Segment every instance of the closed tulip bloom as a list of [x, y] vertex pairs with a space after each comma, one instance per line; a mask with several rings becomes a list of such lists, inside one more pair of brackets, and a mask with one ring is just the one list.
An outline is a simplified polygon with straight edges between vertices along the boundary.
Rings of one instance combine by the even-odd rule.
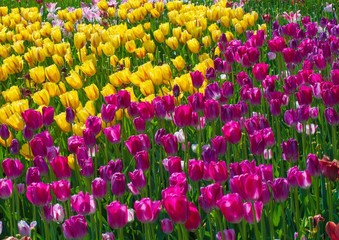
[[111, 232], [105, 232], [107, 233], [102, 233], [102, 240], [114, 240], [115, 238], [113, 233]]
[[216, 239], [219, 240], [225, 239], [226, 240], [236, 240], [236, 234], [234, 230], [235, 229], [226, 229], [221, 232], [220, 230], [216, 235]]
[[57, 203], [58, 204], [53, 205], [52, 209], [52, 213], [53, 221], [54, 221], [58, 223], [62, 223], [64, 219], [65, 215], [64, 209], [61, 205]]
[[186, 42], [187, 46], [191, 53], [199, 53], [200, 49], [200, 45], [199, 41], [195, 38], [193, 38], [191, 39]]
[[199, 204], [202, 209], [207, 213], [208, 213], [217, 207], [217, 201], [224, 195], [222, 185], [221, 187], [220, 183], [214, 183], [205, 187], [201, 187], [200, 190], [201, 194], [198, 199]]
[[54, 119], [54, 108], [50, 106], [46, 107], [46, 106], [42, 108], [43, 124], [45, 126], [49, 126], [53, 123]]
[[204, 77], [202, 73], [199, 71], [197, 70], [193, 72], [190, 72], [190, 74], [193, 86], [198, 89], [199, 88], [201, 87], [204, 81]]
[[159, 30], [155, 30], [153, 33], [153, 35], [155, 39], [158, 43], [161, 43], [165, 41], [165, 37], [161, 30], [157, 29]]
[[32, 109], [27, 109], [29, 110], [26, 110], [21, 114], [25, 122], [27, 127], [34, 131], [42, 127], [43, 123], [42, 114], [38, 111], [36, 111]]
[[172, 221], [170, 219], [166, 218], [164, 219], [162, 219], [161, 222], [161, 227], [162, 231], [166, 234], [168, 234], [172, 233], [174, 229], [174, 225]]
[[241, 138], [242, 133], [241, 132], [241, 128], [239, 122], [233, 121], [229, 121], [222, 127], [222, 131], [227, 141], [233, 144], [235, 144], [239, 142]]
[[56, 156], [50, 163], [50, 164], [55, 175], [58, 179], [63, 179], [70, 178], [71, 176], [71, 170], [68, 164], [68, 160], [67, 157], [60, 156]]
[[184, 225], [187, 230], [190, 231], [194, 231], [199, 228], [199, 227], [201, 224], [201, 217], [197, 208], [194, 204], [195, 203], [189, 202], [189, 216], [187, 220]]
[[128, 108], [131, 102], [131, 97], [130, 93], [126, 90], [120, 90], [115, 94], [114, 94], [107, 96], [104, 98], [107, 104], [112, 104], [118, 107], [119, 108]]
[[296, 140], [291, 138], [287, 141], [283, 141], [281, 145], [282, 151], [282, 158], [287, 161], [294, 161], [294, 162], [298, 160], [299, 156], [298, 149], [298, 144]]
[[36, 221], [31, 222], [29, 226], [28, 223], [23, 220], [20, 220], [17, 225], [18, 227], [18, 229], [20, 236], [26, 237], [30, 237], [31, 231], [33, 229], [36, 227], [37, 223]]
[[154, 108], [152, 104], [148, 102], [142, 102], [138, 103], [138, 106], [137, 106], [140, 117], [142, 118], [146, 121], [151, 121], [154, 117]]
[[45, 80], [45, 72], [44, 67], [40, 66], [33, 68], [29, 70], [29, 74], [31, 79], [37, 84], [43, 83]]
[[101, 130], [102, 125], [101, 123], [101, 119], [99, 117], [93, 116], [89, 116], [87, 119], [85, 124], [88, 129], [90, 129], [96, 136]]
[[128, 210], [127, 205], [123, 204], [122, 204], [118, 201], [114, 201], [112, 202], [106, 206], [107, 214], [107, 221], [110, 227], [114, 229], [119, 229], [125, 227], [128, 221]]
[[206, 99], [204, 106], [204, 115], [206, 119], [206, 120], [211, 121], [215, 120], [219, 117], [220, 111], [220, 109], [219, 102], [215, 100], [211, 99], [207, 100]]
[[27, 188], [26, 195], [27, 199], [33, 204], [37, 206], [43, 206], [51, 202], [52, 198], [50, 191], [50, 185], [42, 182], [38, 182], [40, 183], [34, 183], [30, 184]]
[[80, 215], [74, 215], [76, 216], [72, 216], [68, 219], [62, 224], [62, 228], [63, 234], [66, 239], [80, 239], [84, 238], [87, 234], [88, 229], [86, 219], [84, 216]]
[[288, 198], [289, 192], [289, 184], [287, 179], [285, 178], [276, 178], [270, 183], [273, 194], [273, 196], [274, 200], [278, 202], [282, 202], [286, 200]]
[[125, 175], [122, 173], [117, 173], [119, 172], [115, 173], [114, 173], [111, 180], [111, 188], [112, 194], [116, 195], [117, 197], [121, 196], [125, 193], [126, 189], [126, 184]]
[[318, 157], [314, 154], [310, 154], [312, 153], [308, 154], [306, 161], [306, 169], [312, 177], [313, 176], [317, 176], [321, 173], [320, 164]]
[[146, 186], [147, 182], [146, 183], [146, 178], [144, 174], [143, 170], [139, 169], [137, 169], [132, 172], [129, 172], [129, 177], [131, 180], [131, 184], [132, 182], [133, 186], [140, 190]]
[[61, 131], [65, 132], [69, 132], [73, 129], [72, 128], [71, 124], [66, 121], [66, 113], [64, 112], [60, 114], [55, 116], [54, 119], [56, 123], [60, 129]]
[[41, 182], [41, 177], [40, 177], [41, 175], [39, 169], [40, 168], [35, 167], [31, 167], [27, 169], [26, 176], [26, 183], [28, 186], [32, 184], [33, 183]]
[[80, 70], [88, 77], [89, 77], [93, 76], [96, 72], [96, 68], [92, 60], [87, 60], [80, 66]]
[[70, 204], [72, 209], [78, 214], [84, 215], [93, 214], [95, 213], [96, 208], [95, 201], [93, 197], [93, 195], [91, 195], [88, 193], [83, 193], [81, 190], [79, 193], [72, 196], [70, 200]]
[[151, 223], [155, 221], [157, 219], [161, 209], [161, 201], [153, 201], [149, 198], [142, 198], [139, 202], [138, 200], [134, 202], [134, 208], [136, 216], [139, 221], [143, 223]]
[[101, 117], [103, 121], [107, 123], [113, 121], [115, 114], [117, 110], [117, 107], [115, 105], [111, 104], [106, 104], [108, 105], [102, 104], [101, 111]]
[[228, 172], [227, 168], [226, 163], [225, 161], [221, 161], [215, 162], [213, 161], [209, 163], [208, 168], [209, 175], [213, 180], [214, 181], [218, 183], [223, 183], [227, 180], [228, 176]]
[[192, 107], [189, 105], [182, 105], [177, 107], [176, 107], [174, 111], [174, 121], [175, 125], [179, 127], [183, 127], [190, 126], [192, 121]]
[[20, 148], [19, 143], [17, 139], [13, 139], [11, 142], [10, 149], [11, 154], [18, 154], [20, 150]]
[[[34, 131], [27, 127], [27, 125], [25, 125], [24, 130], [23, 128], [22, 134], [24, 138], [24, 139], [28, 141], [32, 139], [34, 134]], [[38, 152], [44, 152], [40, 150], [42, 149], [38, 149], [37, 153]], [[35, 145], [32, 141], [32, 146], [33, 144]], [[34, 153], [33, 154], [34, 156]]]
[[98, 87], [94, 84], [92, 84], [84, 88], [84, 90], [86, 94], [86, 95], [90, 100], [95, 101], [99, 98], [99, 91]]
[[13, 188], [13, 184], [11, 180], [9, 179], [0, 179], [0, 197], [1, 199], [5, 199], [9, 198], [12, 194]]
[[188, 191], [188, 184], [186, 176], [184, 172], [174, 172], [176, 173], [172, 173], [169, 179], [169, 183], [171, 187], [178, 187], [186, 192]]
[[297, 99], [299, 104], [302, 105], [310, 105], [312, 102], [312, 96], [313, 92], [312, 91], [312, 87], [304, 85], [302, 85], [299, 89], [297, 93], [296, 94]]
[[190, 159], [188, 162], [188, 172], [189, 176], [192, 181], [200, 181], [203, 177], [204, 166], [204, 162], [200, 160], [198, 160]]
[[216, 136], [210, 140], [212, 148], [216, 151], [216, 154], [220, 156], [225, 154], [227, 149], [226, 139], [222, 136]]
[[101, 198], [105, 197], [107, 190], [106, 186], [106, 182], [101, 178], [96, 178], [92, 181], [91, 185], [92, 193], [94, 198], [97, 199], [103, 199]]
[[121, 136], [121, 128], [120, 124], [117, 124], [110, 127], [103, 129], [103, 131], [105, 135], [107, 138], [107, 140], [113, 144], [116, 144], [120, 142]]
[[81, 79], [80, 75], [76, 72], [72, 70], [70, 71], [70, 75], [65, 78], [67, 83], [74, 89], [81, 89], [83, 85], [82, 79]]
[[338, 160], [334, 160], [330, 161], [330, 159], [326, 156], [324, 155], [322, 159], [318, 162], [320, 162], [320, 167], [322, 175], [332, 181], [335, 181], [339, 179], [339, 174], [338, 176], [339, 168], [339, 162]]
[[254, 204], [255, 217], [255, 221], [258, 222], [260, 221], [262, 214], [263, 206], [263, 202], [259, 201], [255, 201], [253, 205], [252, 204], [251, 202], [247, 202], [243, 204], [244, 208], [244, 217], [247, 222], [251, 224], [255, 223], [254, 222], [253, 207]]
[[217, 201], [217, 205], [223, 214], [226, 220], [227, 221], [231, 223], [238, 223], [242, 220], [244, 213], [243, 208], [243, 204], [240, 196], [236, 193], [232, 193], [225, 195], [220, 199]]
[[24, 168], [24, 166], [21, 162], [20, 160], [16, 159], [5, 158], [7, 159], [3, 160], [2, 165], [3, 171], [7, 177], [7, 178], [11, 179], [15, 179], [19, 177], [21, 175]]
[[188, 220], [189, 214], [189, 203], [186, 197], [187, 196], [172, 194], [163, 199], [163, 205], [166, 211], [171, 219], [174, 223], [184, 223]]
[[178, 55], [180, 56], [178, 56], [174, 59], [171, 59], [172, 62], [174, 66], [179, 72], [185, 68], [186, 63], [184, 59], [183, 60], [182, 56]]
[[176, 137], [172, 134], [167, 134], [161, 137], [161, 142], [164, 148], [165, 152], [169, 155], [173, 155], [177, 153], [178, 149], [178, 141]]
[[157, 97], [152, 100], [152, 104], [154, 108], [155, 116], [158, 118], [162, 118], [162, 119], [166, 117], [166, 113], [165, 104], [162, 98], [161, 97]]
[[43, 89], [39, 91], [34, 93], [32, 96], [33, 101], [40, 106], [45, 105], [49, 105], [50, 101], [50, 96], [47, 90], [45, 89]]
[[195, 93], [187, 97], [189, 105], [193, 108], [191, 109], [196, 112], [203, 111], [205, 106], [204, 103], [205, 102], [204, 95], [201, 93]]
[[53, 192], [56, 197], [58, 201], [62, 201], [62, 202], [67, 200], [70, 198], [71, 188], [70, 182], [67, 180], [58, 180], [60, 181], [56, 181], [51, 184]]
[[269, 65], [264, 63], [258, 63], [253, 66], [252, 72], [254, 76], [257, 79], [255, 80], [261, 81], [265, 79], [265, 78], [268, 74], [268, 69]]
[[131, 154], [134, 156], [137, 152], [145, 150], [146, 152], [150, 147], [150, 141], [147, 135], [145, 134], [138, 134], [140, 135], [135, 135], [131, 136], [125, 141], [125, 145]]
[[49, 170], [48, 167], [48, 166], [44, 158], [45, 157], [39, 156], [35, 156], [33, 160], [33, 163], [35, 167], [38, 167], [40, 174], [43, 176], [47, 175]]
[[144, 150], [137, 152], [134, 156], [135, 163], [136, 165], [136, 169], [140, 169], [144, 171], [148, 170], [150, 166], [148, 152]]
[[47, 78], [50, 82], [56, 83], [59, 82], [61, 77], [60, 72], [58, 68], [54, 63], [53, 65], [51, 65], [45, 68], [45, 74]]
[[84, 129], [82, 133], [83, 133], [83, 136], [84, 142], [86, 145], [86, 146], [90, 148], [94, 146], [96, 142], [96, 140], [94, 132], [90, 129], [86, 128], [87, 129]]

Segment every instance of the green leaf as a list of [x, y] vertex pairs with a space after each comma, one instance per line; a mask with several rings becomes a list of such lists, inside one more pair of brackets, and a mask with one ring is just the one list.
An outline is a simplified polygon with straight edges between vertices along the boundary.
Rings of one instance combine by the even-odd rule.
[[273, 223], [276, 228], [279, 225], [281, 217], [282, 212], [282, 208], [281, 205], [276, 205], [275, 209], [274, 210], [273, 219]]

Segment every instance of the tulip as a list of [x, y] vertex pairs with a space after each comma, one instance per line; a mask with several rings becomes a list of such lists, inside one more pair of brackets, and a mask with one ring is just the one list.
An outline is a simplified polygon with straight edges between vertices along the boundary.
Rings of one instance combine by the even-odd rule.
[[115, 238], [113, 233], [111, 232], [105, 232], [107, 233], [102, 233], [102, 240], [114, 240]]
[[244, 214], [243, 209], [243, 204], [241, 200], [241, 197], [236, 193], [231, 193], [226, 195], [225, 195], [217, 201], [217, 205], [219, 209], [220, 209], [224, 216], [227, 221], [233, 223], [239, 223], [242, 219]]
[[144, 151], [140, 151], [135, 154], [134, 157], [136, 164], [136, 169], [140, 169], [144, 171], [145, 171], [149, 169], [149, 159], [148, 152], [143, 150]]
[[134, 187], [135, 187], [139, 190], [143, 189], [146, 185], [147, 184], [146, 179], [144, 173], [141, 169], [137, 169], [132, 172], [129, 172], [129, 176]]
[[94, 198], [97, 199], [101, 199], [105, 197], [107, 190], [106, 186], [106, 182], [101, 178], [96, 178], [92, 181], [91, 185], [92, 193]]
[[93, 214], [95, 213], [96, 207], [94, 197], [88, 193], [83, 193], [81, 190], [79, 193], [72, 196], [70, 200], [70, 204], [72, 209], [78, 214], [84, 215]]
[[312, 88], [310, 86], [306, 86], [304, 85], [300, 87], [298, 92], [296, 94], [297, 99], [299, 104], [302, 105], [310, 105], [312, 101]]
[[272, 182], [270, 184], [272, 189], [273, 195], [274, 200], [278, 202], [282, 202], [286, 200], [288, 198], [289, 192], [289, 184], [287, 179], [285, 178], [277, 178]]
[[282, 149], [282, 158], [287, 161], [294, 161], [294, 162], [298, 160], [299, 156], [298, 149], [298, 144], [296, 140], [294, 139], [289, 139], [289, 140], [285, 142], [283, 141], [281, 145]]
[[107, 138], [107, 140], [113, 144], [116, 144], [120, 142], [121, 134], [121, 128], [120, 124], [116, 124], [116, 125], [103, 129], [103, 131], [105, 135]]
[[174, 66], [179, 72], [185, 68], [186, 63], [184, 59], [183, 59], [181, 55], [177, 56], [175, 59], [171, 59], [172, 62]]
[[231, 179], [230, 183], [232, 191], [237, 193], [244, 199], [248, 201], [253, 201], [257, 200], [261, 197], [262, 189], [262, 181], [261, 177], [257, 174], [246, 173], [241, 175], [235, 176]]
[[53, 123], [54, 117], [54, 108], [52, 107], [43, 107], [42, 109], [43, 125], [45, 126], [49, 126]]
[[104, 105], [106, 104], [102, 104], [101, 111], [101, 117], [103, 121], [107, 123], [112, 121], [114, 118], [115, 114], [117, 110], [117, 107], [114, 105], [110, 104]]
[[190, 125], [192, 121], [192, 107], [189, 105], [183, 105], [176, 107], [174, 111], [174, 121], [175, 125], [179, 127], [183, 127], [190, 126]]
[[204, 81], [204, 77], [202, 73], [201, 72], [197, 70], [198, 71], [191, 72], [190, 74], [193, 86], [198, 89], [201, 87]]
[[147, 135], [145, 134], [138, 134], [140, 135], [135, 135], [131, 136], [125, 141], [125, 145], [130, 153], [130, 154], [134, 156], [137, 152], [145, 150], [146, 152], [150, 147], [150, 141]]
[[42, 182], [37, 182], [39, 183], [34, 183], [30, 184], [27, 188], [26, 196], [29, 201], [33, 204], [37, 206], [43, 206], [51, 202], [52, 198], [51, 194], [50, 193], [50, 185]]
[[112, 194], [116, 195], [118, 197], [124, 194], [126, 190], [126, 186], [125, 175], [123, 173], [119, 173], [117, 172], [118, 173], [114, 173], [111, 180], [111, 188]]
[[70, 178], [71, 176], [71, 171], [69, 166], [67, 157], [60, 156], [56, 156], [50, 163], [50, 164], [55, 175], [58, 179], [63, 179]]
[[63, 234], [66, 239], [79, 239], [84, 238], [87, 234], [88, 229], [86, 219], [84, 216], [80, 215], [74, 215], [76, 216], [72, 216], [68, 219], [62, 224], [62, 228]]
[[105, 180], [105, 182], [111, 181], [111, 179], [114, 173], [122, 171], [123, 167], [122, 161], [119, 159], [114, 160], [116, 161], [112, 160], [109, 161], [107, 166], [101, 166], [99, 169], [99, 173], [101, 178]]
[[188, 162], [188, 172], [189, 176], [192, 181], [199, 181], [201, 180], [203, 176], [204, 166], [204, 162], [199, 160], [190, 159]]
[[45, 175], [47, 175], [49, 170], [48, 167], [47, 163], [46, 162], [42, 156], [36, 156], [35, 158], [34, 156], [33, 163], [35, 167], [38, 167], [40, 174], [44, 176]]
[[161, 137], [161, 142], [164, 148], [165, 152], [169, 155], [173, 155], [177, 153], [178, 149], [178, 142], [176, 137], [172, 134], [167, 134]]
[[170, 219], [166, 218], [164, 219], [162, 219], [161, 222], [161, 227], [162, 231], [166, 234], [168, 234], [172, 233], [174, 229], [174, 225], [172, 221]]
[[17, 225], [18, 227], [19, 232], [20, 236], [27, 237], [29, 237], [31, 233], [31, 230], [34, 229], [37, 224], [37, 222], [35, 221], [31, 222], [31, 223], [29, 226], [24, 220], [20, 220]]
[[37, 67], [33, 68], [32, 67], [29, 71], [30, 78], [33, 79], [31, 80], [38, 84], [43, 83], [45, 80], [45, 74], [44, 67], [40, 66]]
[[313, 176], [317, 176], [319, 175], [321, 171], [320, 167], [320, 163], [318, 157], [314, 154], [310, 154], [312, 153], [308, 154], [306, 161], [306, 169], [312, 177]]
[[63, 205], [59, 205], [61, 204], [58, 204], [58, 203], [53, 206], [52, 211], [53, 221], [57, 222], [58, 223], [62, 223], [64, 219], [65, 215], [64, 210], [62, 206]]
[[155, 221], [157, 219], [161, 209], [161, 201], [151, 201], [151, 199], [149, 198], [142, 198], [139, 202], [138, 200], [134, 202], [134, 208], [136, 216], [139, 221], [143, 223], [151, 223]]
[[92, 60], [87, 60], [80, 66], [80, 70], [87, 76], [90, 77], [94, 75], [96, 73], [96, 69], [94, 64]]
[[152, 104], [148, 102], [139, 102], [137, 106], [140, 117], [144, 119], [146, 121], [151, 121], [154, 117], [154, 108]]
[[51, 184], [52, 188], [53, 191], [58, 201], [62, 201], [62, 202], [67, 200], [70, 198], [71, 188], [70, 182], [67, 180], [58, 180], [60, 181], [56, 181]]
[[24, 166], [21, 162], [21, 161], [17, 159], [12, 159], [8, 158], [4, 160], [3, 159], [2, 165], [3, 171], [7, 177], [7, 178], [12, 179], [14, 179], [18, 178], [21, 174], [24, 168]]
[[166, 211], [174, 223], [184, 223], [188, 220], [189, 214], [189, 203], [186, 197], [181, 195], [172, 194], [163, 199], [163, 205]]
[[331, 240], [334, 240], [339, 239], [339, 223], [337, 224], [333, 223], [335, 222], [330, 221], [326, 223], [325, 229], [326, 233], [327, 233]]
[[45, 74], [47, 78], [50, 82], [56, 83], [60, 81], [61, 75], [60, 77], [60, 72], [58, 68], [55, 64], [53, 64], [45, 68]]
[[87, 119], [85, 124], [88, 129], [90, 129], [96, 136], [101, 130], [101, 125], [102, 127], [101, 120], [99, 117], [93, 116], [89, 116]]
[[207, 121], [212, 121], [218, 118], [220, 113], [220, 107], [218, 101], [210, 99], [206, 101], [205, 100], [204, 115]]
[[228, 240], [236, 240], [236, 234], [234, 230], [235, 229], [226, 229], [221, 232], [220, 230], [216, 235], [216, 239], [219, 240], [223, 240], [221, 239]]
[[338, 180], [339, 176], [338, 174], [339, 168], [339, 161], [337, 160], [330, 161], [330, 159], [326, 156], [325, 156], [319, 161], [320, 163], [320, 167], [322, 175], [332, 181], [334, 181]]
[[99, 98], [99, 91], [98, 87], [94, 84], [92, 84], [84, 88], [84, 90], [86, 94], [86, 95], [90, 100], [95, 101]]
[[127, 205], [123, 204], [122, 204], [118, 201], [114, 201], [112, 202], [106, 206], [107, 212], [107, 221], [110, 227], [114, 229], [119, 229], [125, 227], [128, 221], [128, 212]]
[[216, 136], [210, 140], [212, 148], [216, 151], [216, 154], [220, 156], [220, 155], [224, 155], [226, 152], [227, 147], [226, 140], [223, 136]]
[[202, 93], [195, 93], [192, 95], [188, 96], [188, 98], [187, 98], [189, 103], [192, 108], [192, 110], [196, 112], [203, 111], [205, 106], [204, 103], [204, 97]]
[[213, 183], [215, 184], [211, 184], [205, 187], [200, 188], [201, 195], [199, 196], [198, 201], [201, 208], [207, 213], [208, 213], [217, 207], [217, 201], [224, 195], [222, 186], [218, 183]]
[[161, 145], [161, 140], [162, 136], [166, 135], [166, 130], [162, 128], [161, 128], [157, 130], [154, 137], [154, 140], [157, 145]]
[[40, 177], [41, 175], [39, 169], [40, 168], [35, 167], [31, 167], [27, 169], [26, 176], [26, 183], [28, 186], [33, 183], [41, 182], [41, 177]]
[[[247, 202], [243, 204], [244, 208], [244, 217], [247, 222], [251, 224], [255, 223], [254, 222], [254, 216], [253, 211], [255, 212], [255, 221], [258, 222], [260, 221], [262, 214], [263, 206], [263, 202], [259, 201], [255, 201], [254, 203], [252, 206], [252, 203], [248, 202]], [[254, 204], [254, 210], [253, 210], [253, 206]]]
[[33, 110], [31, 109], [25, 110], [27, 111], [22, 112], [22, 116], [25, 122], [27, 127], [32, 130], [34, 131], [42, 127], [43, 123], [43, 121], [41, 113], [38, 111]]
[[235, 144], [239, 142], [241, 138], [241, 128], [239, 123], [235, 121], [229, 121], [222, 127], [222, 131], [227, 141], [233, 144]]
[[190, 52], [195, 54], [199, 53], [200, 49], [200, 45], [199, 41], [195, 38], [193, 38], [191, 39], [186, 42], [187, 46], [190, 51]]
[[20, 150], [20, 148], [19, 143], [17, 139], [13, 139], [11, 142], [10, 146], [10, 150], [11, 154], [18, 154]]
[[66, 132], [70, 132], [72, 128], [71, 124], [67, 122], [66, 117], [66, 113], [64, 112], [54, 117], [54, 119], [56, 123], [60, 129], [61, 131]]
[[201, 217], [197, 208], [194, 204], [195, 203], [189, 202], [189, 216], [187, 220], [184, 225], [187, 230], [189, 231], [193, 231], [199, 228], [199, 227], [201, 223]]
[[13, 188], [13, 184], [11, 180], [9, 179], [0, 179], [0, 197], [1, 199], [5, 199], [9, 198], [12, 194]]
[[227, 180], [228, 176], [226, 162], [222, 161], [215, 162], [213, 161], [209, 163], [208, 168], [209, 175], [215, 182], [219, 183], [223, 183]]

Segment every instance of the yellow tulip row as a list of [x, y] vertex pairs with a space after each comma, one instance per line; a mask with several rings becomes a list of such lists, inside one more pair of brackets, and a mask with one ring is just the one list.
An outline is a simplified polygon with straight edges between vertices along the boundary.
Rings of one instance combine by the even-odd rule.
[[[9, 10], [5, 7], [0, 7], [0, 55], [3, 59], [0, 69], [0, 81], [6, 81], [13, 85], [1, 92], [4, 102], [0, 109], [0, 122], [8, 125], [18, 132], [24, 128], [24, 122], [20, 113], [29, 108], [28, 100], [23, 98], [21, 90], [27, 88], [32, 91], [31, 98], [41, 112], [42, 107], [60, 102], [63, 106], [74, 108], [76, 115], [76, 122], [72, 125], [66, 122], [66, 112], [56, 112], [55, 122], [62, 131], [82, 135], [82, 130], [88, 116], [97, 114], [95, 103], [99, 98], [116, 93], [116, 89], [123, 88], [130, 92], [133, 101], [152, 101], [155, 96], [171, 94], [171, 89], [176, 83], [180, 88], [181, 94], [194, 92], [189, 73], [185, 69], [188, 60], [191, 69], [200, 71], [205, 74], [207, 68], [213, 67], [213, 61], [208, 54], [214, 43], [218, 41], [223, 32], [229, 41], [234, 38], [232, 32], [224, 30], [233, 26], [238, 35], [257, 22], [257, 12], [245, 13], [242, 8], [230, 9], [227, 5], [227, 1], [221, 1], [210, 7], [183, 3], [178, 0], [166, 3], [158, 2], [153, 5], [145, 1], [134, 0], [121, 4], [117, 10], [108, 6], [106, 1], [102, 0], [97, 4], [101, 10], [107, 12], [108, 21], [118, 20], [118, 24], [111, 25], [107, 28], [98, 24], [87, 24], [82, 22], [83, 14], [81, 8], [70, 12], [66, 9], [57, 11], [57, 15], [64, 23], [64, 30], [57, 26], [53, 27], [50, 22], [42, 22], [42, 17], [37, 8], [22, 8]], [[121, 110], [116, 113], [116, 121], [129, 114]], [[190, 55], [199, 57], [196, 62], [189, 59]], [[81, 101], [85, 95], [88, 101], [83, 106]], [[161, 60], [160, 52], [167, 56]], [[8, 146], [1, 138], [0, 144]], [[206, 80], [200, 91], [208, 84]], [[55, 101], [51, 102], [52, 97]]]

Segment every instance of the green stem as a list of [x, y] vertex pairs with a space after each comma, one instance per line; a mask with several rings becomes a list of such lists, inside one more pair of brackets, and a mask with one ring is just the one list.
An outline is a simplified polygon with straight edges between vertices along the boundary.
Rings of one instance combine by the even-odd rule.
[[299, 230], [300, 219], [299, 208], [298, 192], [298, 188], [296, 186], [294, 189], [294, 196], [295, 212], [295, 222], [297, 229], [298, 232]]
[[282, 216], [283, 220], [282, 218], [283, 222], [283, 239], [286, 240], [287, 227], [286, 222], [286, 216], [284, 210], [285, 212], [285, 202], [280, 203], [282, 204]]
[[327, 187], [328, 201], [329, 215], [329, 219], [330, 221], [334, 221], [334, 211], [333, 206], [332, 189], [332, 184], [331, 180], [328, 180]]
[[212, 218], [211, 214], [208, 214], [209, 229], [210, 236], [210, 240], [211, 240], [215, 239], [213, 238], [212, 223]]
[[255, 235], [257, 240], [261, 239], [260, 236], [260, 234], [257, 222], [254, 203], [253, 201], [252, 206], [252, 211], [254, 223], [254, 227]]

